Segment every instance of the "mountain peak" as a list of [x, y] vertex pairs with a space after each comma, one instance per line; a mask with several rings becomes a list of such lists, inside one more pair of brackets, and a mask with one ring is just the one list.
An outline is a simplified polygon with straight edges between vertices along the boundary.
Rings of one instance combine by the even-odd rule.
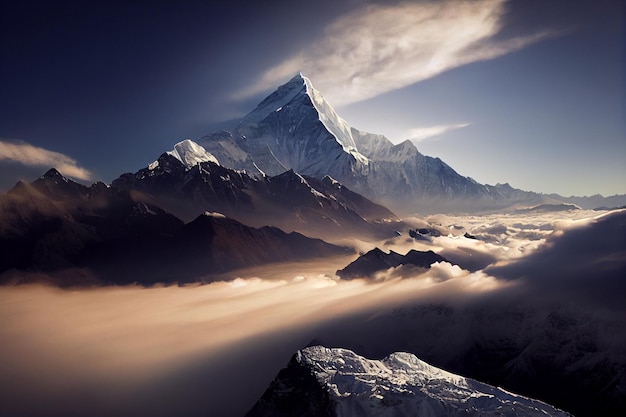
[[411, 250], [405, 255], [390, 250], [388, 254], [377, 247], [362, 255], [343, 269], [337, 271], [337, 275], [344, 279], [351, 279], [359, 277], [373, 277], [377, 273], [385, 270], [389, 268], [395, 268], [402, 265], [406, 265], [410, 267], [424, 268], [428, 269], [434, 262], [448, 262], [446, 259], [430, 250], [425, 252], [418, 251], [414, 249]]
[[81, 198], [89, 195], [89, 188], [63, 176], [57, 169], [51, 168], [43, 175], [38, 179], [31, 183], [32, 186], [52, 200], [61, 200], [65, 198]]
[[[436, 417], [445, 416], [481, 416], [485, 415], [541, 417], [551, 416], [568, 417], [567, 413], [539, 401], [513, 394], [496, 387], [454, 374], [433, 366], [406, 352], [396, 352], [380, 360], [369, 359], [343, 348], [328, 348], [321, 346], [309, 346], [295, 354], [286, 368], [281, 371], [262, 397], [246, 416], [251, 417], [261, 417], [281, 415], [299, 415], [340, 416], [345, 414], [366, 416], [392, 415], [397, 417], [423, 415]], [[316, 410], [304, 414], [302, 410]]]
[[292, 120], [294, 116], [303, 118], [308, 108], [309, 114], [314, 118], [313, 122], [321, 123], [329, 136], [342, 147], [344, 152], [349, 154], [363, 165], [368, 165], [368, 158], [359, 152], [355, 141], [352, 135], [352, 129], [348, 123], [339, 116], [318, 90], [315, 89], [310, 79], [299, 72], [286, 83], [282, 85], [273, 93], [260, 103], [255, 110], [247, 115], [240, 123], [240, 127], [247, 131], [246, 127], [255, 127], [275, 113], [279, 113], [289, 109], [289, 115], [288, 120]]
[[64, 180], [63, 181], [67, 182], [69, 180], [61, 174], [56, 168], [50, 168], [46, 173], [41, 176], [41, 179]]
[[184, 164], [188, 169], [202, 162], [212, 162], [219, 165], [217, 158], [207, 151], [201, 146], [192, 140], [186, 139], [176, 144], [172, 150], [166, 153], [173, 156]]
[[229, 136], [219, 135], [210, 135], [203, 137], [199, 143], [222, 163], [231, 168], [271, 176], [275, 176], [291, 168], [299, 173], [318, 178], [328, 174], [336, 178], [342, 178], [346, 172], [361, 173], [367, 170], [369, 159], [358, 150], [352, 134], [352, 129], [344, 120], [340, 118], [317, 90], [313, 86], [310, 80], [301, 73], [298, 73], [288, 81], [279, 87], [242, 119], [237, 127]]
[[293, 169], [290, 169], [278, 175], [272, 178], [275, 178], [273, 179], [288, 180], [294, 180], [303, 184], [307, 183], [305, 179]]
[[203, 137], [199, 143], [229, 168], [248, 172], [257, 177], [277, 176], [290, 168], [302, 175], [319, 179], [327, 175], [339, 181], [347, 187], [372, 199], [378, 199], [401, 213], [409, 213], [415, 210], [427, 211], [458, 210], [462, 199], [463, 209], [472, 211], [504, 207], [522, 200], [540, 201], [540, 196], [521, 193], [513, 189], [483, 186], [470, 178], [463, 177], [439, 159], [422, 155], [410, 140], [395, 144], [382, 135], [364, 132], [352, 127], [340, 117], [305, 75], [299, 72], [268, 96], [251, 112], [246, 115], [230, 134], [219, 133]]
[[288, 83], [302, 83], [308, 81], [310, 82], [310, 80], [300, 71], [291, 78]]
[[307, 94], [306, 79], [300, 72], [287, 82], [279, 87], [271, 94], [267, 97], [251, 112], [242, 119], [239, 126], [252, 125], [256, 125], [274, 112], [279, 112], [296, 98]]

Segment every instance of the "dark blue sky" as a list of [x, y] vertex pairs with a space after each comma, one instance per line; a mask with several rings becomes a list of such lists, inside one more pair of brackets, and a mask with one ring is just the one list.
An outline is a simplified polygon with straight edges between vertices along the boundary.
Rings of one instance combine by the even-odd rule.
[[80, 1], [0, 1], [0, 189], [5, 190], [21, 177], [31, 180], [44, 172], [51, 161], [76, 178], [109, 182], [123, 172], [138, 170], [181, 139], [198, 137], [246, 114], [270, 91], [301, 69], [347, 121], [359, 129], [384, 134], [396, 142], [413, 137], [422, 153], [440, 157], [461, 173], [486, 183], [507, 182], [516, 187], [536, 191], [578, 195], [626, 193], [625, 51], [624, 8], [622, 0], [576, 1], [545, 0], [408, 2], [352, 0], [342, 1]]

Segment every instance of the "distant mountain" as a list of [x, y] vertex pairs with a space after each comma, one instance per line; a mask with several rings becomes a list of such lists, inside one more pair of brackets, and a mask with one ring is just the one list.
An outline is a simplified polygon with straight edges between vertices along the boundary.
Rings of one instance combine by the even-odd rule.
[[[76, 279], [71, 273], [55, 284], [61, 285], [138, 282], [144, 284], [162, 282], [211, 280], [211, 276], [229, 270], [274, 262], [291, 261], [350, 253], [349, 249], [332, 245], [317, 239], [311, 239], [297, 233], [286, 233], [274, 227], [253, 228], [218, 214], [206, 213], [187, 224], [134, 191], [110, 187], [100, 183], [87, 187], [65, 178], [53, 168], [31, 184], [21, 182], [0, 198], [0, 273], [13, 269], [35, 272], [50, 272], [79, 268], [93, 272]], [[1, 279], [6, 282], [11, 280], [11, 273]], [[91, 277], [85, 282], [80, 282], [87, 276]]]
[[[295, 230], [318, 237], [332, 237], [361, 236], [381, 238], [390, 237], [399, 222], [391, 211], [354, 192], [327, 175], [320, 179], [300, 175], [291, 169], [274, 176], [253, 177], [244, 172], [227, 168], [215, 162], [214, 157], [198, 145], [189, 140], [175, 146], [176, 152], [163, 153], [155, 162], [133, 174], [124, 174], [112, 182], [112, 188], [137, 192], [186, 221], [193, 219], [204, 211], [219, 212], [253, 226], [274, 225], [286, 230]], [[187, 149], [194, 149], [191, 156], [187, 153]]]
[[531, 213], [545, 213], [565, 211], [569, 211], [580, 210], [580, 207], [573, 204], [561, 203], [552, 204], [544, 203], [546, 204], [541, 204], [531, 207], [525, 208], [521, 208], [514, 211], [518, 214]]
[[425, 363], [410, 353], [396, 352], [381, 360], [369, 360], [347, 349], [312, 346], [299, 351], [293, 357], [285, 369], [281, 370], [261, 398], [245, 417], [309, 417], [388, 416], [401, 417], [418, 416], [441, 417], [471, 416], [532, 417], [565, 417], [570, 415], [539, 401], [520, 396], [474, 380], [450, 373]]
[[361, 277], [372, 277], [375, 273], [403, 265], [415, 268], [421, 268], [428, 269], [434, 262], [448, 262], [445, 258], [431, 251], [424, 252], [415, 250], [410, 250], [405, 256], [391, 250], [388, 254], [377, 248], [375, 248], [362, 255], [343, 269], [337, 271], [337, 275], [344, 279], [349, 279]]
[[578, 206], [584, 209], [609, 209], [626, 208], [626, 195], [616, 195], [604, 197], [598, 194], [591, 196], [577, 197], [575, 196], [565, 197], [555, 194], [551, 194], [548, 196], [558, 201], [560, 201]]
[[390, 207], [398, 212], [464, 210], [475, 210], [501, 208], [519, 203], [538, 204], [544, 199], [540, 194], [516, 190], [506, 184], [493, 186], [483, 185], [467, 177], [463, 177], [438, 158], [422, 155], [411, 141], [406, 141], [396, 145], [383, 136], [363, 132], [351, 127], [337, 115], [331, 106], [313, 86], [308, 78], [298, 74], [262, 101], [257, 108], [243, 118], [236, 129], [231, 132], [217, 132], [201, 138], [198, 142], [223, 165], [233, 169], [243, 170], [254, 176], [277, 175], [290, 169], [303, 175], [319, 178], [329, 175], [353, 190]]

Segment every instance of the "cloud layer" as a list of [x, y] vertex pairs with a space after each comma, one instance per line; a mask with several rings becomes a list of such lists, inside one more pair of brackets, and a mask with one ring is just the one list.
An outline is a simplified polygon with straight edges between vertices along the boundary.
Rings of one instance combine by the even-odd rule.
[[[0, 415], [97, 416], [139, 416], [200, 415], [243, 416], [291, 355], [313, 339], [331, 346], [344, 346], [372, 356], [403, 349], [458, 373], [477, 372], [473, 365], [492, 371], [531, 377], [530, 382], [507, 380], [524, 386], [536, 386], [536, 358], [557, 370], [544, 383], [549, 394], [559, 390], [572, 397], [567, 381], [575, 381], [574, 388], [596, 383], [588, 377], [600, 360], [610, 364], [597, 370], [598, 378], [611, 378], [610, 369], [623, 369], [626, 334], [623, 293], [626, 210], [598, 218], [598, 212], [581, 211], [497, 216], [435, 216], [413, 220], [416, 227], [431, 229], [429, 240], [416, 241], [401, 235], [386, 246], [403, 253], [410, 248], [433, 249], [465, 264], [478, 257], [496, 266], [473, 270], [444, 262], [433, 264], [428, 272], [397, 268], [385, 271], [374, 280], [339, 281], [332, 273], [350, 260], [275, 265], [242, 271], [239, 279], [200, 286], [140, 288], [131, 286], [65, 290], [33, 285], [1, 288], [0, 299], [0, 386]], [[588, 393], [580, 399], [596, 408], [606, 397], [590, 397]], [[503, 367], [497, 355], [511, 355], [510, 368]], [[581, 374], [566, 377], [572, 368]], [[464, 237], [466, 231], [479, 239]], [[477, 356], [476, 352], [498, 354]]]
[[0, 161], [11, 161], [30, 166], [53, 167], [60, 171], [63, 175], [81, 180], [90, 180], [92, 177], [92, 173], [86, 169], [79, 166], [76, 160], [68, 156], [61, 153], [34, 146], [24, 142], [10, 142], [0, 140]]
[[[329, 322], [368, 310], [376, 310], [410, 299], [447, 298], [453, 293], [479, 293], [493, 289], [494, 278], [468, 273], [448, 264], [436, 265], [433, 273], [414, 279], [393, 279], [375, 282], [362, 280], [342, 281], [323, 273], [295, 273], [297, 266], [292, 265], [292, 279], [269, 280], [253, 277], [192, 287], [119, 287], [66, 291], [39, 286], [6, 287], [0, 293], [0, 368], [0, 385], [8, 387], [0, 395], [0, 415], [93, 416], [134, 416], [205, 415], [209, 409], [212, 415], [241, 416], [251, 407], [269, 381], [293, 353], [316, 336], [317, 328]], [[234, 355], [236, 359], [228, 366], [223, 365]], [[267, 343], [272, 348], [262, 353]]]
[[404, 2], [392, 5], [369, 5], [339, 18], [325, 29], [323, 37], [309, 48], [289, 57], [264, 73], [259, 82], [240, 92], [237, 97], [250, 96], [273, 88], [300, 70], [312, 79], [317, 87], [326, 94], [328, 99], [337, 106], [360, 101], [428, 79], [450, 69], [473, 62], [491, 59], [519, 49], [554, 34], [543, 32], [501, 41], [493, 38], [501, 31], [505, 0], [460, 1], [448, 0], [439, 2]]

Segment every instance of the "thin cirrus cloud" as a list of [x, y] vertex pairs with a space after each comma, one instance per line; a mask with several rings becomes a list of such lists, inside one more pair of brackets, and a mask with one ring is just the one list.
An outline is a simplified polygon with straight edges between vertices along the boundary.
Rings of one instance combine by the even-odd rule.
[[16, 142], [0, 141], [0, 161], [13, 161], [24, 165], [31, 166], [54, 167], [64, 175], [81, 180], [90, 180], [92, 177], [92, 173], [86, 169], [79, 166], [76, 160], [64, 154], [32, 145], [22, 141]]
[[341, 17], [327, 26], [321, 39], [305, 50], [287, 58], [265, 72], [258, 82], [236, 93], [234, 99], [245, 98], [271, 89], [300, 71], [310, 78], [332, 103], [339, 106], [362, 101], [433, 77], [447, 70], [477, 61], [487, 60], [509, 53], [556, 34], [550, 31], [541, 32], [505, 40], [498, 40], [494, 38], [502, 29], [506, 0], [484, 0], [478, 1], [446, 0], [439, 2], [406, 2], [394, 5], [370, 5]]
[[408, 137], [411, 141], [418, 142], [430, 138], [439, 136], [449, 131], [450, 131], [466, 127], [471, 125], [468, 123], [460, 123], [458, 124], [438, 125], [426, 127], [420, 127], [414, 128], [405, 133], [404, 137]]

